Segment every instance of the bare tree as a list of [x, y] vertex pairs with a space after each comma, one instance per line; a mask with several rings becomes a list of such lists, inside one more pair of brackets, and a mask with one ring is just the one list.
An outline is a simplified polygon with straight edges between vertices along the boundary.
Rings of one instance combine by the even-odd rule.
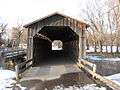
[[86, 6], [88, 7], [87, 8], [84, 12], [86, 13], [86, 17], [88, 18], [84, 19], [89, 23], [90, 27], [90, 30], [92, 30], [88, 32], [89, 36], [93, 37], [92, 38], [92, 40], [94, 44], [95, 53], [97, 50], [97, 46], [100, 46], [100, 50], [102, 53], [102, 48], [106, 38], [105, 36], [106, 32], [105, 26], [103, 13], [102, 8], [103, 7], [98, 4], [100, 3], [95, 1], [95, 3], [91, 5], [94, 7], [92, 8], [90, 4]]
[[115, 30], [116, 32], [115, 33], [116, 37], [115, 35], [116, 39], [116, 44], [117, 50], [115, 51], [119, 52], [120, 40], [120, 6], [117, 7], [113, 9], [114, 13], [113, 20], [114, 22], [113, 23], [115, 26]]
[[18, 48], [20, 43], [23, 32], [23, 28], [22, 25], [18, 25], [17, 27], [13, 27], [12, 30], [13, 31], [12, 34], [13, 38], [12, 36], [13, 42], [13, 47]]
[[[112, 47], [114, 46], [112, 45], [116, 45], [117, 49], [116, 48], [116, 52], [119, 52], [120, 42], [120, 6], [118, 2], [119, 1], [114, 1], [114, 2], [110, 0], [111, 1], [107, 1], [109, 2], [108, 5], [108, 6], [110, 9], [108, 12], [108, 21], [110, 33], [110, 40], [111, 44], [110, 42], [111, 49], [111, 53], [113, 51]], [[111, 2], [113, 4], [111, 7]]]
[[[87, 6], [87, 9], [85, 10], [84, 11], [86, 15], [87, 18], [84, 19], [89, 23], [90, 27], [90, 28], [87, 32], [88, 36], [87, 34], [87, 40], [90, 40], [86, 42], [93, 43], [90, 45], [94, 46], [95, 52], [97, 51], [97, 47], [99, 47], [101, 53], [103, 51], [102, 48], [103, 50], [103, 45], [106, 46], [106, 52], [108, 51], [107, 48], [107, 46], [110, 46], [111, 52], [112, 54], [113, 50], [113, 46], [116, 45], [117, 49], [116, 51], [118, 52], [119, 51], [120, 43], [120, 5], [119, 7], [118, 2], [116, 2], [113, 0], [111, 0], [107, 1], [108, 5], [108, 11], [104, 11], [104, 6], [101, 5], [99, 1], [94, 0], [94, 4], [93, 2], [91, 6], [90, 2]], [[111, 4], [112, 2], [112, 6]]]
[[0, 46], [5, 43], [4, 39], [1, 37], [5, 34], [6, 30], [7, 24], [0, 24]]

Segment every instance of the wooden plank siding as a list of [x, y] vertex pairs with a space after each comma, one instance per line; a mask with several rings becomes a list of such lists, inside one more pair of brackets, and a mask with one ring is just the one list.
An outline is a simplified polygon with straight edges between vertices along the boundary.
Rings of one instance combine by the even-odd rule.
[[36, 34], [45, 26], [69, 26], [78, 36], [79, 34], [79, 58], [81, 58], [85, 56], [85, 29], [87, 28], [87, 24], [82, 23], [72, 18], [68, 17], [59, 16], [55, 16], [50, 18], [49, 17], [43, 21], [41, 22], [37, 22], [28, 27], [28, 47], [27, 56], [28, 58], [26, 59], [32, 59], [33, 53], [33, 38], [35, 35]]

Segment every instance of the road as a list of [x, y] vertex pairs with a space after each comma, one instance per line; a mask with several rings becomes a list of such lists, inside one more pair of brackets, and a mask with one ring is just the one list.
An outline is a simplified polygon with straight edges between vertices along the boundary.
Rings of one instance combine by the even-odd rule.
[[77, 72], [81, 72], [77, 66], [73, 63], [74, 64], [68, 64], [54, 65], [49, 65], [38, 67], [33, 67], [28, 70], [25, 71], [23, 76], [22, 80], [26, 80], [37, 79], [44, 81], [46, 80], [50, 80], [58, 78], [60, 78], [60, 76], [64, 74]]

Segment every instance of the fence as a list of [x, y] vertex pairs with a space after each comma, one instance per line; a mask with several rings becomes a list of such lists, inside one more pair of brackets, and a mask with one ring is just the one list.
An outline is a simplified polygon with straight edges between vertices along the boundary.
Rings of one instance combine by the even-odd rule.
[[32, 66], [32, 59], [27, 61], [26, 61], [16, 65], [15, 67], [16, 75], [17, 80], [19, 77], [24, 71]]

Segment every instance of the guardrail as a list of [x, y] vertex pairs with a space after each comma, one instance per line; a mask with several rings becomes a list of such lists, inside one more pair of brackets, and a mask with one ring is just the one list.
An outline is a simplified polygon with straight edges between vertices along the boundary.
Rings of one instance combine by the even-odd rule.
[[[96, 64], [95, 64], [83, 59], [80, 59], [79, 61], [79, 65], [80, 67], [85, 68], [86, 67], [87, 68], [91, 68], [92, 70], [91, 71], [95, 73], [96, 73]], [[92, 75], [93, 77], [95, 76], [93, 75]], [[80, 66], [80, 65], [81, 65], [82, 66]]]
[[32, 66], [32, 59], [26, 61], [16, 65], [15, 67], [16, 75], [17, 80], [19, 77], [24, 71]]
[[15, 57], [19, 55], [25, 55], [26, 53], [26, 51], [24, 50], [12, 50], [8, 51], [2, 52], [2, 56], [5, 58], [10, 58]]
[[[92, 63], [87, 61], [88, 60], [79, 59], [79, 62], [77, 64], [78, 67], [83, 69], [93, 76], [94, 79], [97, 79], [105, 84], [111, 88], [111, 89], [116, 90], [120, 90], [120, 85], [117, 84], [111, 80], [107, 79], [100, 75], [96, 73], [96, 65]], [[89, 67], [86, 67], [88, 66], [92, 67], [92, 70], [89, 69]]]
[[9, 53], [22, 51], [26, 51], [26, 49], [17, 49], [13, 50], [8, 50], [4, 51], [4, 49], [2, 53], [4, 54], [5, 53]]

